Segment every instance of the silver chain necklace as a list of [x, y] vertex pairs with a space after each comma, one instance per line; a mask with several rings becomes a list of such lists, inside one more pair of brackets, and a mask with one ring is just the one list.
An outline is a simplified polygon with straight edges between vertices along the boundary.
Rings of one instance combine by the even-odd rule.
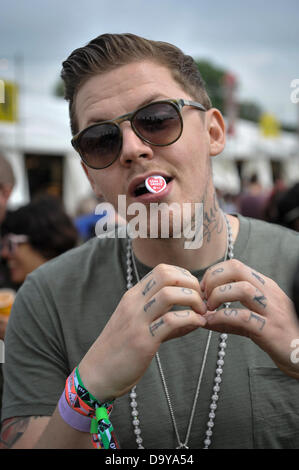
[[[199, 393], [212, 333], [210, 329], [208, 336], [206, 346], [200, 371], [195, 394], [191, 411], [187, 430], [184, 442], [180, 438], [174, 413], [165, 377], [158, 352], [155, 355], [161, 379], [168, 405], [170, 414], [178, 445], [176, 449], [189, 448], [188, 444], [193, 421]], [[220, 386], [222, 380], [221, 376], [223, 372], [225, 350], [227, 346], [227, 334], [221, 334], [219, 337], [219, 346], [218, 357], [214, 381], [213, 392], [211, 399], [209, 417], [204, 442], [204, 449], [208, 449], [211, 444], [215, 417], [215, 412], [217, 408], [217, 402], [219, 398]], [[130, 405], [132, 409], [131, 413], [133, 418], [132, 422], [138, 450], [139, 449], [144, 449], [141, 433], [136, 390], [138, 386], [134, 386], [130, 392]], [[127, 271], [127, 289], [133, 288], [133, 276], [132, 261], [137, 282], [141, 281], [139, 275], [137, 268], [130, 238], [129, 237], [127, 245], [127, 253], [126, 257]], [[227, 245], [224, 260], [233, 258], [233, 246], [232, 231], [230, 222], [224, 213], [227, 230]], [[226, 303], [224, 307], [228, 308], [231, 303]]]

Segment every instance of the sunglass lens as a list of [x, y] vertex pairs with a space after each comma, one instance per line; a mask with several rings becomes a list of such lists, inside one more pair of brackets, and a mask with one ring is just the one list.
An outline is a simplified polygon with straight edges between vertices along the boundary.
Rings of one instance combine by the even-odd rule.
[[181, 132], [181, 120], [178, 111], [175, 106], [169, 103], [165, 103], [157, 102], [158, 103], [153, 103], [143, 108], [136, 113], [132, 123], [137, 133], [145, 140], [155, 145], [168, 145], [175, 141], [179, 136]]
[[81, 155], [88, 165], [94, 168], [103, 168], [105, 167], [114, 161], [118, 154], [121, 146], [121, 137], [119, 129], [116, 125], [108, 123], [110, 124], [99, 124], [89, 128], [83, 133], [80, 139], [79, 144]]

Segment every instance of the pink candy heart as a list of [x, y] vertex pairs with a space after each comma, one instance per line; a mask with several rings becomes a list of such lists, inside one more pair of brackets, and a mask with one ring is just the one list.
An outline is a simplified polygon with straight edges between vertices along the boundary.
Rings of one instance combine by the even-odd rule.
[[166, 188], [167, 184], [165, 180], [162, 176], [157, 175], [153, 175], [153, 176], [148, 177], [145, 182], [146, 187], [148, 190], [149, 191], [153, 193], [158, 193], [162, 191]]

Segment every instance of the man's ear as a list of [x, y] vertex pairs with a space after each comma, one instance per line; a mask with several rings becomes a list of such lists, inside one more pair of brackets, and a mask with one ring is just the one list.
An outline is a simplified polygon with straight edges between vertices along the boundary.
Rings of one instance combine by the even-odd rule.
[[93, 178], [92, 173], [85, 163], [81, 160], [81, 165], [89, 181], [93, 191], [97, 197], [102, 197], [102, 195], [98, 190], [98, 188]]
[[226, 138], [226, 134], [225, 123], [222, 115], [220, 111], [215, 108], [211, 108], [213, 109], [208, 110], [206, 114], [207, 120], [207, 129], [209, 133], [210, 139], [210, 156], [215, 156], [222, 152], [225, 146]]

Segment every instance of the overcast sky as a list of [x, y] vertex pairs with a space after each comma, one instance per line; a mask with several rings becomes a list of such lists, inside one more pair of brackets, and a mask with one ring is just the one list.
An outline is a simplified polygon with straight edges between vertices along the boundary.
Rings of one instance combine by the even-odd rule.
[[[245, 0], [215, 0], [211, 2], [198, 0], [6, 0], [0, 0], [0, 78], [12, 78], [17, 75], [22, 77], [23, 88], [40, 93], [51, 92], [59, 76], [61, 63], [74, 48], [82, 46], [94, 37], [105, 32], [132, 32], [152, 39], [169, 41], [177, 45], [187, 53], [196, 58], [211, 60], [214, 64], [225, 68], [236, 74], [240, 84], [238, 97], [255, 101], [266, 111], [274, 113], [278, 119], [291, 123], [296, 123], [298, 106], [291, 102], [291, 81], [299, 77], [299, 0], [293, 0]], [[23, 57], [25, 67], [14, 68], [12, 59], [17, 55]]]

